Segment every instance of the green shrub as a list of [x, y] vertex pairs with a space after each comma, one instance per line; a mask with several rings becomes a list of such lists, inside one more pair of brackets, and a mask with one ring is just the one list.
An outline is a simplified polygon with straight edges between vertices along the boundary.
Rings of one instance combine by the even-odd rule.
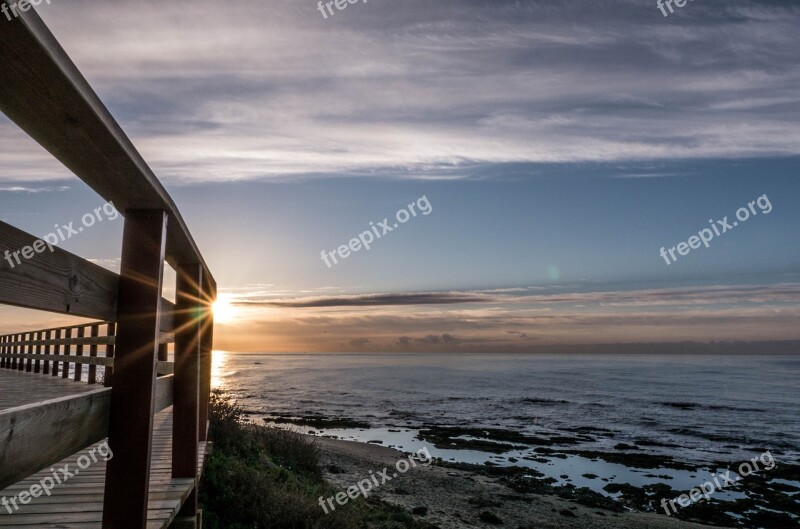
[[337, 492], [322, 477], [319, 452], [312, 438], [290, 431], [247, 423], [243, 418], [242, 410], [236, 403], [229, 400], [223, 392], [215, 391], [212, 396], [209, 412], [210, 425], [209, 436], [213, 446], [207, 458], [200, 490], [200, 499], [204, 515], [203, 526], [209, 529], [416, 529], [431, 527], [427, 523], [415, 521], [405, 510], [374, 500], [354, 500], [326, 515], [318, 504], [318, 497], [329, 497]]

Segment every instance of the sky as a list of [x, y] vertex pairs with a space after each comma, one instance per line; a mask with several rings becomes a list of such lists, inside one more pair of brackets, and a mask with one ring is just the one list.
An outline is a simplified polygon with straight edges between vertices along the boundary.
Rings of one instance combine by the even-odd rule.
[[[800, 179], [800, 56], [800, 6], [790, 1], [697, 0], [665, 17], [651, 0], [436, 0], [361, 0], [324, 16], [313, 0], [149, 1], [52, 0], [36, 9], [175, 199], [220, 286], [215, 347], [230, 351], [293, 352], [505, 352], [590, 350], [600, 344], [798, 340], [800, 308]], [[7, 119], [0, 115], [0, 219], [39, 236], [102, 205], [103, 201]], [[61, 246], [118, 272], [123, 219], [103, 220]], [[0, 331], [28, 330], [65, 322], [62, 316], [1, 308]], [[752, 350], [770, 353], [772, 345], [761, 343]]]

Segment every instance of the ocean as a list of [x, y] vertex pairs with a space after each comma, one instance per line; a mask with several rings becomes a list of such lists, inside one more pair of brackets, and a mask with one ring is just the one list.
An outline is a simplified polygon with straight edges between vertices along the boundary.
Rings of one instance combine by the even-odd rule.
[[[427, 446], [433, 456], [454, 462], [528, 467], [558, 484], [585, 487], [614, 498], [620, 493], [608, 484], [629, 484], [639, 487], [662, 483], [678, 491], [699, 486], [711, 473], [736, 468], [730, 465], [770, 452], [777, 465], [800, 465], [800, 356], [577, 355], [435, 354], [244, 354], [215, 352], [214, 385], [230, 391], [254, 422], [282, 424], [306, 433], [381, 444], [410, 452]], [[717, 501], [736, 501], [750, 494], [739, 486], [716, 492]], [[800, 482], [793, 479], [777, 481], [800, 493]], [[626, 458], [619, 453], [643, 456]]]

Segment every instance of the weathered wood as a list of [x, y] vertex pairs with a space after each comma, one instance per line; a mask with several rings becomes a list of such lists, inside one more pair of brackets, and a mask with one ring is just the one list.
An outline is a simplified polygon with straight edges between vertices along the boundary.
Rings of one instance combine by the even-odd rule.
[[[198, 475], [197, 465], [199, 433], [200, 365], [203, 314], [202, 269], [199, 264], [184, 264], [177, 267], [176, 306], [175, 321], [176, 325], [175, 342], [175, 377], [173, 443], [172, 458], [172, 477], [197, 479]], [[195, 488], [181, 508], [180, 516], [196, 519], [198, 506], [198, 494]]]
[[118, 300], [118, 323], [112, 392], [113, 412], [110, 419], [109, 443], [116, 456], [108, 464], [103, 521], [103, 527], [118, 529], [144, 529], [147, 519], [148, 491], [156, 378], [156, 368], [160, 318], [160, 307], [166, 239], [167, 213], [160, 210], [129, 211], [125, 221]]
[[200, 369], [201, 373], [200, 392], [199, 429], [199, 438], [202, 442], [207, 440], [207, 426], [209, 414], [209, 408], [213, 359], [213, 341], [214, 319], [212, 308], [212, 304], [217, 295], [216, 284], [213, 280], [203, 276], [203, 296], [205, 303], [203, 309], [201, 341], [201, 348]]
[[[43, 366], [43, 375], [49, 375], [50, 373], [51, 362], [46, 360], [45, 359]], [[50, 356], [50, 351], [51, 345], [45, 345], [43, 351], [45, 356]], [[45, 332], [45, 339], [48, 340], [51, 338], [52, 332], [50, 329]]]
[[[96, 365], [92, 364], [89, 364], [88, 378], [88, 382], [91, 386], [96, 383], [96, 371], [97, 373]], [[91, 338], [96, 339], [99, 335], [99, 324], [91, 325]], [[94, 358], [98, 357], [97, 356], [98, 349], [96, 344], [92, 344], [90, 347], [90, 357]]]
[[[34, 349], [32, 345], [27, 345], [27, 351], [30, 356], [28, 358], [26, 364], [26, 372], [31, 372], [33, 368], [33, 363], [32, 356]], [[26, 339], [31, 340], [34, 333], [26, 333]]]
[[[63, 352], [62, 367], [62, 371], [61, 375], [63, 379], [67, 379], [69, 376], [69, 366], [70, 362], [69, 359], [72, 355], [71, 354], [71, 345], [65, 345]], [[65, 331], [65, 336], [68, 341], [72, 338], [72, 334], [73, 328], [67, 328]]]
[[131, 210], [162, 210], [168, 212], [170, 219], [168, 230], [166, 259], [174, 268], [180, 263], [200, 262], [208, 274], [208, 269], [180, 213], [169, 195], [131, 142], [47, 27], [34, 11], [30, 10], [12, 23], [3, 24], [0, 32], [0, 110], [76, 175], [106, 200], [113, 202], [117, 210], [124, 213]]
[[[113, 366], [111, 367], [106, 367], [104, 370], [104, 387], [111, 387], [113, 384]], [[106, 352], [105, 354], [106, 358], [113, 358], [115, 350], [115, 347], [113, 343], [109, 343], [106, 347]], [[107, 330], [106, 334], [109, 336], [115, 336], [116, 332], [116, 323], [111, 322], [107, 326]]]
[[[55, 344], [54, 354], [56, 357], [53, 363], [52, 376], [57, 377], [59, 374], [59, 366], [60, 368], [59, 360], [61, 348], [62, 346], [58, 344]], [[62, 333], [62, 329], [55, 329], [55, 339], [60, 340]]]
[[2, 258], [6, 251], [14, 253], [28, 246], [33, 246], [39, 239], [16, 228], [0, 221], [0, 303], [40, 310], [106, 320], [116, 319], [116, 301], [117, 275], [55, 246], [52, 252], [47, 249], [42, 253], [37, 253], [30, 259], [20, 258], [19, 265], [12, 257], [13, 269], [7, 259]]
[[[81, 327], [77, 330], [79, 342], [76, 348], [76, 357], [81, 360], [83, 356], [84, 348], [83, 342], [85, 335], [85, 327]], [[82, 377], [82, 370], [83, 366], [80, 361], [76, 361], [74, 368], [74, 381], [81, 381]]]
[[8, 345], [18, 345], [25, 346], [32, 345], [36, 346], [55, 345], [89, 345], [93, 344], [98, 345], [103, 345], [109, 343], [113, 343], [115, 337], [100, 336], [96, 337], [73, 338], [67, 339], [49, 339], [45, 338], [41, 339], [35, 339], [14, 341], [10, 341]]
[[[41, 362], [39, 357], [41, 354], [41, 345], [35, 345], [35, 353], [36, 357], [34, 359], [34, 373], [40, 373], [41, 369]], [[36, 340], [40, 340], [42, 335], [41, 331], [35, 333]]]
[[0, 476], [0, 488], [4, 488], [104, 438], [107, 432], [111, 390], [103, 388], [79, 396], [58, 398], [41, 404], [36, 404], [0, 411]]
[[[54, 488], [50, 496], [42, 495], [10, 515], [5, 509], [0, 510], [0, 528], [7, 529], [101, 529], [104, 485], [107, 464], [102, 455], [106, 450], [97, 450], [100, 444], [84, 449], [54, 464], [53, 468], [62, 468], [66, 465], [76, 470], [79, 457], [96, 449], [97, 461], [65, 483]], [[154, 422], [154, 436], [153, 455], [150, 466], [151, 478], [149, 486], [148, 529], [166, 529], [178, 513], [180, 507], [187, 499], [195, 484], [195, 480], [182, 478], [171, 479], [171, 425], [171, 410], [158, 414]], [[52, 474], [46, 469], [0, 492], [0, 496], [13, 497]], [[202, 466], [206, 446], [200, 445], [197, 466]]]
[[[113, 367], [114, 358], [101, 358], [70, 356], [68, 362], [71, 363], [98, 366], [108, 366]], [[37, 359], [45, 361], [56, 361], [66, 358], [62, 355], [47, 355], [43, 354], [39, 355], [33, 354], [10, 354], [9, 358], [28, 359]], [[172, 363], [165, 363], [166, 364], [162, 369], [166, 371], [167, 374], [170, 373], [168, 365]]]

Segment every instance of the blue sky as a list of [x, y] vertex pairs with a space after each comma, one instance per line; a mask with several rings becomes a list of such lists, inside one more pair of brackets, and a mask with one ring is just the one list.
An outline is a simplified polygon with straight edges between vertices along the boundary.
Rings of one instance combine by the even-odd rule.
[[[533, 345], [645, 341], [798, 339], [794, 326], [800, 298], [799, 117], [798, 7], [787, 1], [694, 2], [665, 19], [650, 1], [384, 1], [355, 4], [325, 21], [311, 0], [259, 2], [70, 2], [39, 6], [39, 12], [175, 198], [234, 310], [220, 325], [220, 346], [232, 350], [525, 350]], [[0, 218], [39, 236], [101, 205], [102, 201], [4, 118], [0, 120]], [[319, 258], [423, 195], [434, 209], [329, 269]], [[667, 267], [658, 250], [675, 245], [765, 194], [773, 211], [759, 214]], [[65, 248], [114, 269], [118, 263], [122, 219], [97, 226], [64, 244]], [[41, 323], [28, 313], [4, 311], [15, 326]]]

